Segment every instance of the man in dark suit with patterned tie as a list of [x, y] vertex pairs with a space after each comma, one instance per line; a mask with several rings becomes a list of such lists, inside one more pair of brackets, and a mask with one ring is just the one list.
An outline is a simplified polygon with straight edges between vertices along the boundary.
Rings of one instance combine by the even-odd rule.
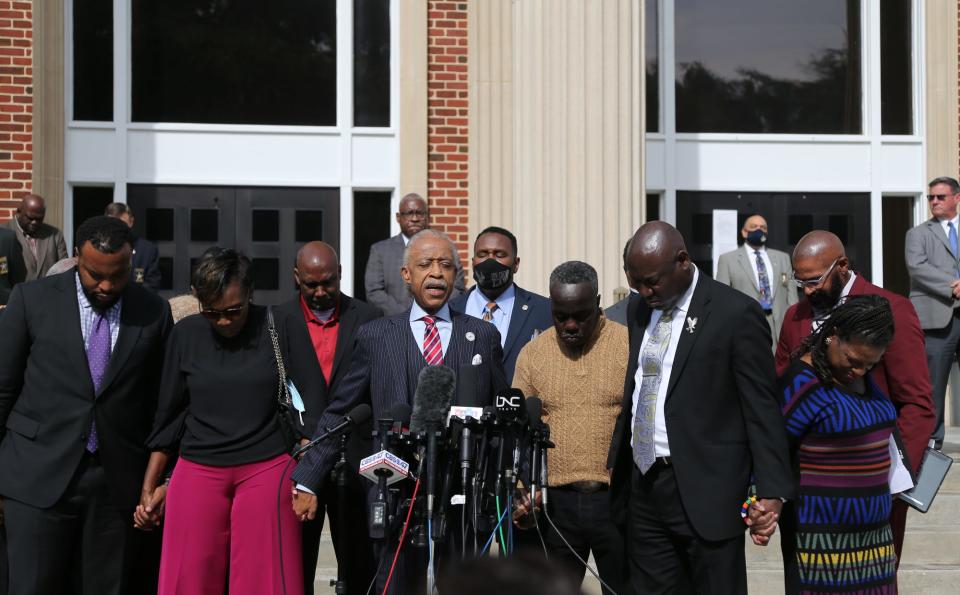
[[[148, 455], [145, 442], [153, 421], [166, 338], [173, 324], [167, 302], [137, 284], [129, 283], [132, 247], [130, 229], [121, 221], [103, 216], [89, 219], [78, 228], [76, 236], [77, 269], [15, 287], [0, 326], [0, 470], [0, 493], [5, 501], [11, 595], [60, 593], [69, 590], [79, 595], [117, 595], [142, 592], [146, 562], [133, 545], [141, 542], [133, 532], [132, 513], [138, 502]], [[131, 576], [132, 565], [140, 565], [139, 576]]]
[[476, 285], [465, 294], [451, 300], [451, 308], [492, 323], [499, 330], [504, 356], [504, 368], [508, 382], [512, 382], [518, 356], [522, 348], [541, 332], [552, 327], [550, 299], [521, 288], [513, 281], [520, 264], [516, 237], [508, 230], [498, 227], [488, 227], [479, 233], [474, 243], [473, 272]]
[[755, 483], [759, 505], [778, 515], [783, 498], [791, 498], [794, 490], [784, 427], [777, 396], [769, 327], [757, 301], [700, 273], [689, 257], [682, 235], [667, 223], [656, 221], [640, 226], [631, 243], [626, 267], [642, 298], [627, 313], [630, 348], [622, 409], [615, 429], [608, 466], [613, 468], [611, 486], [612, 518], [628, 535], [627, 554], [631, 586], [635, 593], [686, 593], [677, 586], [688, 580], [696, 593], [745, 593], [747, 589], [744, 547], [744, 522], [738, 514], [751, 482]]
[[[293, 273], [299, 291], [293, 299], [276, 308], [276, 317], [287, 374], [304, 401], [303, 425], [311, 430], [316, 427], [331, 397], [335, 393], [351, 367], [357, 331], [364, 324], [381, 316], [377, 309], [340, 291], [341, 269], [336, 251], [327, 243], [316, 241], [305, 244], [299, 251]], [[304, 523], [302, 532], [303, 548], [304, 594], [312, 595], [325, 507], [331, 519], [330, 529], [341, 572], [348, 593], [363, 592], [373, 577], [375, 569], [372, 544], [365, 533], [355, 529], [366, 524], [367, 508], [365, 504], [367, 481], [358, 475], [359, 461], [371, 451], [372, 422], [368, 422], [350, 431], [347, 447], [346, 502], [340, 503], [337, 487], [329, 481], [320, 494], [316, 519]]]
[[[319, 432], [335, 424], [356, 405], [363, 402], [371, 403], [374, 422], [388, 414], [396, 403], [412, 404], [420, 371], [426, 366], [442, 364], [451, 368], [459, 375], [469, 371], [482, 405], [492, 404], [495, 392], [508, 386], [503, 369], [500, 337], [495, 326], [450, 309], [448, 302], [454, 287], [457, 252], [451, 240], [442, 232], [426, 229], [413, 236], [405, 251], [402, 275], [413, 297], [413, 304], [407, 311], [367, 323], [357, 333], [353, 364], [332, 398], [317, 426]], [[294, 509], [300, 518], [309, 519], [316, 514], [317, 498], [309, 492], [320, 493], [335, 461], [337, 452], [336, 441], [327, 440], [307, 453], [293, 475], [297, 488], [294, 498]], [[405, 547], [390, 585], [391, 593], [416, 593], [425, 580], [426, 565], [422, 550]], [[395, 538], [378, 542], [380, 569], [377, 579], [379, 593], [383, 589], [397, 543]]]

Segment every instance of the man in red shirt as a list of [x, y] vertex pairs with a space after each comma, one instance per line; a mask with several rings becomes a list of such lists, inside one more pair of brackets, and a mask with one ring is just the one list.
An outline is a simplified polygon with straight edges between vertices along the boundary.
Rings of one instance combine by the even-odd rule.
[[[777, 374], [782, 374], [789, 365], [791, 355], [811, 333], [814, 325], [828, 316], [841, 299], [849, 295], [869, 294], [882, 296], [889, 300], [894, 315], [895, 335], [879, 364], [871, 371], [871, 376], [884, 393], [888, 395], [897, 409], [897, 425], [913, 471], [917, 471], [936, 420], [924, 345], [924, 336], [915, 309], [908, 299], [874, 285], [850, 269], [844, 246], [838, 237], [830, 232], [817, 230], [806, 234], [796, 246], [792, 258], [794, 277], [804, 293], [805, 299], [787, 309], [780, 334], [776, 354]], [[906, 517], [906, 504], [897, 498], [892, 506], [891, 521], [898, 561], [901, 557]]]
[[[288, 375], [304, 402], [303, 422], [308, 433], [313, 431], [327, 406], [328, 399], [348, 370], [353, 357], [354, 336], [361, 325], [380, 316], [378, 309], [340, 292], [341, 269], [335, 249], [323, 242], [315, 241], [304, 245], [299, 251], [293, 273], [299, 292], [292, 300], [276, 308], [276, 320]], [[350, 593], [364, 591], [376, 572], [372, 544], [364, 531], [355, 529], [366, 527], [366, 487], [357, 472], [360, 459], [372, 452], [371, 435], [372, 421], [353, 429], [347, 445], [348, 475], [346, 506], [340, 507], [335, 482], [326, 482], [323, 493], [317, 495], [320, 508], [315, 520], [303, 523], [304, 594], [312, 594], [325, 506], [331, 521], [331, 531], [338, 562]], [[342, 519], [351, 530], [350, 536], [341, 534], [338, 519]]]

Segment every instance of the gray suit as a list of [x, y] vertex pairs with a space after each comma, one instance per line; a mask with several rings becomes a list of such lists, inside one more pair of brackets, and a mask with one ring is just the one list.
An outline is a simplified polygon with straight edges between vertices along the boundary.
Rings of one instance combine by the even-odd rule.
[[37, 250], [36, 257], [15, 218], [7, 222], [7, 227], [15, 233], [22, 248], [22, 253], [26, 274], [25, 281], [31, 281], [44, 277], [47, 271], [52, 265], [68, 256], [67, 250], [62, 232], [57, 228], [47, 224], [42, 224], [37, 234]]
[[[767, 313], [766, 318], [771, 330], [773, 341], [771, 348], [775, 350], [783, 319], [788, 308], [799, 301], [798, 293], [792, 281], [792, 265], [789, 255], [783, 252], [767, 248], [766, 251], [771, 263], [771, 269], [768, 274], [773, 295], [773, 302], [771, 312]], [[760, 294], [756, 276], [746, 250], [741, 246], [736, 250], [723, 254], [719, 258], [716, 280], [729, 286], [759, 301]]]
[[947, 381], [951, 367], [957, 358], [957, 350], [960, 343], [960, 322], [957, 318], [957, 309], [960, 302], [952, 297], [952, 283], [957, 280], [958, 259], [952, 252], [947, 235], [938, 219], [932, 218], [908, 231], [905, 240], [905, 258], [910, 277], [910, 299], [915, 308], [924, 331], [926, 352], [932, 387], [932, 394], [937, 412], [937, 425], [933, 435], [939, 447], [944, 437], [944, 404]]
[[[402, 233], [374, 244], [371, 248], [364, 277], [366, 301], [380, 310], [388, 317], [409, 310], [413, 301], [400, 273], [403, 263], [403, 255], [405, 248]], [[457, 253], [455, 288], [450, 300], [465, 292], [464, 273]]]

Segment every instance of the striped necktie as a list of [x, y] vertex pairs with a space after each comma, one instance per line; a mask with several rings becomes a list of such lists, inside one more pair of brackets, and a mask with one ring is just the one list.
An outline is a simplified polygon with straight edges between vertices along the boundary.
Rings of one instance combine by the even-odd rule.
[[428, 365], [440, 365], [443, 360], [442, 345], [435, 318], [431, 316], [425, 316], [421, 318], [425, 323], [425, 328], [423, 344], [423, 355]]
[[490, 301], [492, 302], [488, 302], [482, 316], [482, 320], [489, 322], [493, 322], [493, 312], [499, 307], [495, 301]]

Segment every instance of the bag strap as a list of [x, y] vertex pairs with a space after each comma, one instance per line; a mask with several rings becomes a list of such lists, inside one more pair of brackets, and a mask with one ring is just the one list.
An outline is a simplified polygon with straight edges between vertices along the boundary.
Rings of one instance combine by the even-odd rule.
[[278, 369], [278, 386], [277, 399], [279, 404], [289, 406], [292, 402], [286, 382], [287, 377], [284, 363], [279, 344], [278, 334], [275, 325], [272, 307], [268, 307], [267, 311], [268, 323], [268, 328]]

